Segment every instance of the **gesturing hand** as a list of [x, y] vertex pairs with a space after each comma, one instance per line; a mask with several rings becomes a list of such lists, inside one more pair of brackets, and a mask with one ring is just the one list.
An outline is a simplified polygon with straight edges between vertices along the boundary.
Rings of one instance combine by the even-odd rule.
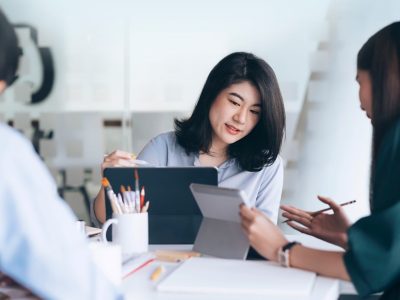
[[315, 214], [291, 206], [283, 205], [280, 208], [285, 212], [281, 215], [289, 219], [288, 225], [301, 232], [318, 238], [337, 245], [345, 249], [347, 248], [347, 230], [350, 225], [350, 223], [342, 207], [329, 198], [318, 196], [318, 199], [322, 202], [330, 206], [333, 211], [333, 214], [321, 213]]

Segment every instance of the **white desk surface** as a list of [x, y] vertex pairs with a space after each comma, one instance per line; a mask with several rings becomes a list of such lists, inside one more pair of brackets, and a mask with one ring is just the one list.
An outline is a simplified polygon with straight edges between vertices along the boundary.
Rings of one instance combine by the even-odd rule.
[[[126, 299], [139, 299], [176, 300], [223, 300], [227, 299], [238, 300], [243, 300], [243, 295], [237, 296], [229, 294], [225, 295], [197, 294], [171, 293], [163, 293], [155, 291], [157, 283], [170, 273], [178, 265], [174, 263], [162, 263], [166, 267], [166, 271], [157, 282], [152, 282], [149, 277], [155, 269], [159, 266], [162, 262], [155, 261], [123, 280], [122, 284], [122, 288]], [[296, 297], [296, 300], [336, 300], [339, 295], [339, 284], [340, 280], [319, 276], [317, 276], [314, 287], [311, 294], [307, 297]], [[295, 240], [300, 242], [304, 245], [325, 250], [339, 250], [340, 248], [306, 235], [287, 235], [288, 240]], [[191, 245], [150, 245], [150, 251], [160, 249], [183, 250], [191, 250]], [[274, 297], [274, 300], [292, 300], [292, 297]], [[265, 299], [265, 297], [259, 297], [252, 295], [251, 300]]]

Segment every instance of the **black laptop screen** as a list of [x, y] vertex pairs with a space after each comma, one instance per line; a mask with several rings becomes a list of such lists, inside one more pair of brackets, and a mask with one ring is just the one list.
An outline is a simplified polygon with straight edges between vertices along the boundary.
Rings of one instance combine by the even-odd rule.
[[[145, 186], [145, 200], [150, 202], [149, 211], [149, 244], [193, 244], [200, 226], [202, 218], [200, 211], [196, 202], [193, 197], [189, 187], [190, 183], [197, 183], [213, 185], [218, 185], [218, 180], [217, 169], [210, 167], [139, 167], [137, 168], [108, 168], [104, 170], [104, 175], [109, 181], [115, 193], [119, 193], [121, 185], [135, 189], [135, 169], [138, 169], [139, 183], [140, 187]], [[110, 204], [106, 194], [106, 215], [107, 219], [112, 218], [112, 213]]]

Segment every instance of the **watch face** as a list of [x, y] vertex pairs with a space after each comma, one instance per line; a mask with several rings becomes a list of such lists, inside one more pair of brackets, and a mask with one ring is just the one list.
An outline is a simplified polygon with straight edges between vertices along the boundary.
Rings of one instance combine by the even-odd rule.
[[281, 247], [278, 252], [278, 261], [280, 265], [285, 267], [289, 267], [289, 253], [288, 249], [284, 251], [283, 251]]
[[295, 241], [294, 241], [286, 244], [286, 245], [279, 249], [278, 254], [278, 260], [279, 264], [285, 267], [290, 267], [289, 254], [289, 250], [294, 246], [298, 244], [302, 245], [301, 244]]

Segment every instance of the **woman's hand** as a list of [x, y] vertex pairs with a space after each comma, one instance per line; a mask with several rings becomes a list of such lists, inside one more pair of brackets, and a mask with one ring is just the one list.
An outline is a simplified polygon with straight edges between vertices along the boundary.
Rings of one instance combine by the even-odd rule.
[[350, 223], [342, 207], [329, 198], [318, 196], [318, 199], [324, 203], [330, 206], [333, 211], [333, 214], [321, 213], [316, 214], [298, 209], [292, 206], [282, 205], [281, 208], [285, 212], [281, 215], [289, 219], [288, 225], [301, 232], [318, 238], [341, 247], [347, 250], [347, 230], [350, 226]]
[[[111, 153], [105, 156], [103, 161], [101, 165], [101, 173], [103, 177], [103, 172], [105, 168], [112, 167], [129, 167], [136, 166], [135, 162], [135, 157], [130, 153], [120, 150], [116, 150]], [[106, 220], [106, 212], [105, 203], [104, 190], [102, 186], [95, 199], [94, 204], [94, 213], [97, 220], [103, 224]]]
[[112, 167], [130, 167], [135, 166], [135, 156], [130, 153], [123, 151], [120, 150], [116, 150], [111, 153], [105, 156], [102, 164], [101, 165], [101, 169], [102, 173], [105, 168]]
[[255, 208], [250, 208], [242, 204], [240, 207], [241, 224], [249, 240], [251, 245], [256, 249], [258, 253], [270, 260], [277, 261], [278, 259], [278, 250], [288, 242], [287, 240], [277, 226], [270, 221], [264, 214]]

